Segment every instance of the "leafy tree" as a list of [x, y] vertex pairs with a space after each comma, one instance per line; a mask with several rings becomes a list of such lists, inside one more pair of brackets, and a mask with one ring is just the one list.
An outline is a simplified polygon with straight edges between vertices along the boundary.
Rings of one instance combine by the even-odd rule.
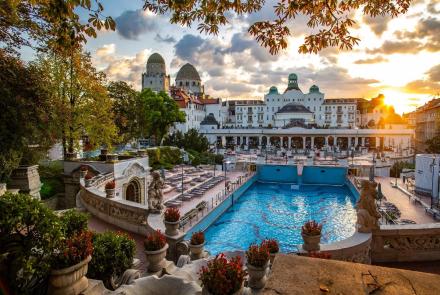
[[116, 127], [113, 121], [112, 102], [105, 87], [105, 75], [94, 68], [92, 64], [90, 54], [73, 49], [67, 57], [61, 53], [53, 52], [39, 56], [35, 64], [39, 68], [46, 73], [45, 76], [46, 82], [50, 89], [52, 96], [53, 104], [56, 109], [56, 120], [59, 125], [57, 136], [63, 141], [64, 153], [68, 152], [72, 153], [78, 148], [80, 139], [86, 139], [87, 146], [90, 148], [95, 148], [102, 145], [110, 146], [115, 139], [116, 135]]
[[[77, 43], [81, 43], [86, 41], [86, 37], [96, 37], [96, 30], [101, 30], [102, 28], [115, 30], [115, 21], [110, 17], [106, 17], [102, 14], [104, 9], [99, 0], [68, 0], [64, 1], [52, 0], [2, 0], [0, 3], [0, 43], [4, 44], [7, 50], [14, 51], [24, 45], [28, 46], [47, 47], [48, 45], [52, 48], [68, 46], [72, 45], [72, 38]], [[79, 12], [87, 13], [89, 16], [88, 22], [80, 22]]]
[[[274, 8], [274, 20], [263, 19], [252, 24], [248, 30], [261, 45], [269, 49], [270, 53], [275, 54], [280, 50], [287, 48], [287, 38], [291, 33], [289, 27], [293, 27], [294, 19], [300, 15], [304, 15], [308, 18], [307, 25], [311, 30], [311, 34], [305, 37], [304, 43], [299, 47], [299, 53], [315, 53], [329, 46], [337, 46], [342, 49], [350, 49], [361, 40], [351, 35], [350, 30], [355, 23], [353, 17], [357, 11], [361, 10], [363, 14], [373, 17], [387, 15], [395, 17], [406, 12], [411, 4], [412, 0], [354, 0], [350, 1], [322, 0], [315, 1], [305, 0], [290, 1], [278, 0]], [[194, 22], [198, 22], [198, 31], [210, 34], [218, 34], [219, 27], [228, 23], [228, 18], [232, 18], [234, 14], [241, 15], [255, 13], [262, 9], [266, 1], [262, 0], [248, 1], [230, 1], [226, 0], [210, 1], [199, 0], [194, 1], [144, 0], [144, 9], [170, 16], [171, 23], [175, 23], [190, 27]]]
[[58, 247], [62, 239], [62, 228], [58, 217], [48, 208], [39, 201], [29, 195], [7, 193], [0, 198], [0, 243], [0, 262], [2, 265], [0, 272], [1, 277], [6, 278], [8, 283], [14, 294], [45, 294], [44, 282], [51, 268], [52, 258], [52, 254]]
[[193, 150], [200, 153], [207, 151], [209, 147], [209, 143], [206, 137], [198, 132], [196, 129], [191, 129], [183, 135], [181, 131], [177, 131], [169, 136], [164, 142], [164, 144], [169, 145], [176, 146], [180, 148], [184, 148], [186, 150]]
[[175, 101], [164, 92], [155, 93], [150, 89], [144, 89], [140, 94], [140, 107], [141, 111], [138, 124], [139, 124], [138, 130], [140, 131], [138, 135], [142, 137], [151, 136], [155, 139], [156, 144], [160, 144], [165, 135], [166, 135], [173, 124], [179, 122], [185, 122], [185, 115], [179, 108]]
[[[19, 166], [20, 162], [24, 163], [24, 156], [26, 156], [26, 164], [35, 164], [38, 159], [35, 155], [40, 156], [45, 152], [54, 141], [55, 137], [54, 131], [56, 127], [52, 124], [54, 117], [54, 111], [49, 92], [43, 80], [44, 72], [34, 66], [25, 64], [17, 58], [8, 54], [0, 49], [0, 143], [0, 181], [6, 181], [12, 170]], [[37, 147], [31, 149], [30, 146]]]
[[125, 82], [121, 81], [111, 82], [107, 87], [109, 95], [113, 102], [112, 110], [114, 114], [114, 121], [118, 131], [119, 137], [123, 143], [125, 143], [134, 138], [141, 132], [138, 129], [138, 123], [137, 125], [139, 114], [138, 110], [139, 102], [139, 93]]

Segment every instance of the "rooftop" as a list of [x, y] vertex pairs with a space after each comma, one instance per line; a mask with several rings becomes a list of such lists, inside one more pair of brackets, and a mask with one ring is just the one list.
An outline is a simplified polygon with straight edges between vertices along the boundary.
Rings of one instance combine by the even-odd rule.
[[176, 76], [176, 81], [179, 80], [192, 80], [201, 81], [200, 75], [199, 74], [193, 65], [192, 65], [188, 63], [181, 67]]
[[312, 113], [312, 112], [302, 105], [297, 103], [288, 103], [280, 109], [277, 113]]

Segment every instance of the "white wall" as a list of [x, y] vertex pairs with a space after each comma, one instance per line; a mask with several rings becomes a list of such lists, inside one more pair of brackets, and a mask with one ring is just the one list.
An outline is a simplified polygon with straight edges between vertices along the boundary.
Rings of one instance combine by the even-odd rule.
[[415, 180], [416, 184], [416, 192], [423, 193], [431, 195], [432, 191], [438, 198], [438, 188], [439, 184], [438, 177], [439, 173], [440, 157], [439, 155], [427, 154], [417, 154], [416, 157]]

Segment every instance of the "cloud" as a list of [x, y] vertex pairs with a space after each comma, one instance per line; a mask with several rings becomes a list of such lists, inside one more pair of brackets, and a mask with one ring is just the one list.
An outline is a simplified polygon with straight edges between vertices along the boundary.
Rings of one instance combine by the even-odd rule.
[[198, 36], [193, 35], [189, 34], [186, 34], [174, 45], [176, 57], [180, 58], [180, 59], [188, 61], [192, 63], [196, 63], [195, 62], [194, 56], [198, 53], [200, 48], [202, 44], [204, 44], [205, 40]]
[[431, 81], [436, 82], [440, 82], [440, 64], [437, 65], [429, 69], [426, 73]]
[[377, 57], [362, 59], [357, 60], [353, 63], [358, 64], [374, 64], [379, 63], [386, 62], [389, 60], [381, 56], [375, 56]]
[[155, 38], [153, 39], [159, 42], [168, 43], [176, 43], [176, 39], [172, 36], [168, 35], [164, 36], [159, 35], [161, 34], [156, 34]]
[[440, 14], [440, 8], [437, 9], [436, 6], [437, 3], [438, 5], [438, 2], [434, 0], [430, 0], [432, 1], [427, 5], [427, 9], [429, 13], [434, 14]]
[[110, 43], [112, 44], [106, 44], [96, 50], [96, 55], [99, 57], [103, 57], [114, 54], [115, 53], [115, 49], [116, 47], [114, 43]]
[[139, 35], [141, 35], [145, 33], [154, 31], [157, 27], [157, 20], [155, 15], [147, 15], [144, 11], [140, 10], [126, 10], [119, 16], [115, 19], [116, 25], [116, 29], [119, 35], [126, 39], [133, 40], [138, 40]]
[[373, 17], [366, 15], [364, 15], [363, 19], [363, 23], [369, 25], [370, 29], [378, 36], [381, 36], [383, 32], [387, 30], [388, 24], [388, 23], [391, 19], [391, 17], [389, 16], [380, 16]]
[[393, 54], [397, 53], [404, 54], [414, 54], [419, 52], [422, 48], [423, 47], [421, 43], [417, 41], [409, 40], [407, 41], [385, 41], [382, 45], [381, 47], [373, 49], [367, 49], [366, 52], [372, 54], [380, 53], [387, 54]]
[[440, 90], [440, 83], [430, 81], [426, 80], [416, 80], [406, 84], [403, 88], [405, 92], [421, 94], [435, 94], [439, 92]]

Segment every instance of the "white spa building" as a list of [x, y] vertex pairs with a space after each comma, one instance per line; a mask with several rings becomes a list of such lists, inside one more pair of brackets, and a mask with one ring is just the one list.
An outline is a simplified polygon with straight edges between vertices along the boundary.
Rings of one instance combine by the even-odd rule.
[[265, 146], [275, 146], [281, 148], [320, 148], [326, 146], [338, 146], [342, 148], [359, 147], [377, 148], [382, 147], [409, 151], [413, 146], [413, 137], [414, 131], [403, 124], [397, 128], [389, 129], [360, 129], [361, 115], [359, 108], [362, 98], [334, 98], [326, 99], [324, 94], [317, 85], [313, 85], [306, 92], [301, 90], [298, 82], [299, 78], [295, 73], [289, 74], [286, 89], [280, 90], [274, 86], [270, 87], [262, 100], [251, 99], [247, 100], [213, 98], [204, 93], [204, 87], [199, 74], [193, 65], [187, 63], [177, 72], [174, 85], [170, 81], [170, 77], [166, 72], [165, 60], [157, 53], [153, 53], [147, 61], [146, 71], [142, 76], [142, 88], [150, 88], [155, 91], [164, 91], [170, 94], [186, 114], [186, 123], [175, 125], [175, 129], [184, 132], [194, 128], [205, 134], [212, 144], [233, 147], [238, 145], [258, 147]]

